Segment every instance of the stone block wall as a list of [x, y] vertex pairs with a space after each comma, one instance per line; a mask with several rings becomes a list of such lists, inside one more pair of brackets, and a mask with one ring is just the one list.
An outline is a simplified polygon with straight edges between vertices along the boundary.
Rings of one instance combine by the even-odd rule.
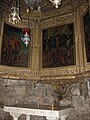
[[[28, 107], [33, 105], [38, 108], [40, 104], [41, 105], [52, 105], [67, 106], [71, 105], [74, 106], [74, 110], [67, 118], [67, 120], [90, 120], [90, 105], [89, 86], [90, 80], [88, 79], [85, 80], [84, 84], [77, 83], [73, 84], [68, 88], [66, 93], [60, 101], [58, 98], [58, 94], [56, 94], [51, 86], [47, 84], [38, 83], [34, 81], [18, 80], [11, 80], [7, 79], [2, 80], [1, 78], [0, 83], [0, 120], [13, 120], [13, 118], [7, 113], [3, 112], [3, 105], [8, 105], [13, 106], [17, 105], [21, 107], [23, 107], [28, 106]], [[31, 120], [46, 120], [45, 117], [35, 116], [31, 116]], [[21, 115], [19, 118], [19, 120], [26, 120], [26, 116], [25, 115]]]
[[[58, 95], [56, 94], [51, 86], [46, 84], [43, 84], [31, 81], [21, 80], [10, 80], [8, 79], [4, 80], [6, 79], [2, 80], [1, 78], [0, 83], [0, 103], [1, 107], [4, 105], [16, 106], [15, 105], [22, 107], [29, 106], [27, 107], [32, 106], [34, 106], [38, 108], [40, 104], [41, 105], [57, 105], [58, 99]], [[12, 120], [12, 116], [11, 118], [10, 115], [6, 113], [3, 113], [3, 108], [1, 108], [0, 119], [1, 120]], [[39, 116], [33, 116], [32, 115], [31, 120], [41, 119], [39, 120], [43, 120], [46, 118], [42, 117], [36, 118]], [[25, 116], [23, 115], [18, 119], [23, 120], [25, 120]]]

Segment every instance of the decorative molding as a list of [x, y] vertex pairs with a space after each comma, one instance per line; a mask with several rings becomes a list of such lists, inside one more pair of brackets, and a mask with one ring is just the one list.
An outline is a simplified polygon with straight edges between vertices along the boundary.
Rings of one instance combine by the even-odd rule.
[[60, 76], [64, 75], [65, 76], [70, 75], [68, 76], [77, 74], [77, 68], [73, 66], [74, 67], [68, 67], [70, 68], [66, 67], [57, 68], [49, 69], [42, 69], [40, 73], [42, 78], [44, 75], [44, 77], [47, 76]]
[[[41, 12], [35, 11], [34, 12], [30, 12], [29, 19], [30, 17], [29, 21], [31, 26], [33, 25], [33, 26], [38, 22], [36, 21], [40, 21], [41, 17]], [[26, 13], [22, 13], [21, 16], [21, 20], [22, 18], [21, 23], [20, 21], [17, 25], [16, 23], [15, 26], [21, 28], [29, 26], [28, 25], [28, 17]], [[4, 22], [8, 23], [9, 24], [14, 25], [12, 24], [8, 21], [8, 17], [9, 13], [7, 12], [8, 13], [4, 12], [3, 14], [4, 18]]]
[[3, 78], [16, 79], [27, 79], [36, 80], [34, 79], [38, 80], [39, 78], [39, 72], [37, 71], [31, 71], [30, 68], [26, 68], [12, 67], [4, 66], [0, 66], [0, 77]]
[[59, 95], [65, 95], [66, 92], [69, 87], [73, 84], [79, 82], [79, 80], [78, 79], [74, 79], [70, 80], [71, 79], [67, 80], [68, 79], [64, 80], [57, 80], [59, 81], [54, 80], [51, 82], [52, 81], [47, 81], [46, 83], [51, 85], [56, 93]]
[[53, 11], [47, 12], [42, 13], [41, 20], [43, 20], [51, 18], [58, 16], [59, 16], [70, 13], [72, 12], [71, 7], [72, 6], [65, 6], [64, 8], [54, 9]]
[[82, 35], [78, 35], [79, 44], [81, 41], [82, 43]]
[[87, 0], [83, 0], [81, 5], [79, 7], [81, 16], [82, 15], [83, 16], [87, 10], [88, 9], [88, 5]]
[[15, 67], [1, 66], [0, 64], [0, 77], [4, 79], [9, 79], [24, 80], [30, 80], [41, 81], [39, 82], [44, 81], [46, 81], [51, 80], [49, 81], [58, 80], [56, 81], [61, 80], [70, 80], [77, 79], [79, 74], [81, 74], [82, 78], [83, 77], [87, 75], [88, 78], [90, 75], [90, 71], [89, 73], [90, 67], [85, 68], [85, 71], [83, 67], [77, 68], [78, 67], [69, 68], [65, 69], [67, 68], [61, 69], [56, 69], [56, 70], [54, 69], [50, 70], [50, 69], [38, 71], [33, 71], [29, 68], [23, 68]]
[[41, 24], [40, 25], [42, 29], [48, 28], [53, 26], [57, 26], [63, 24], [72, 23], [74, 20], [73, 14], [71, 13], [66, 15], [65, 15], [52, 18], [45, 20], [41, 21]]

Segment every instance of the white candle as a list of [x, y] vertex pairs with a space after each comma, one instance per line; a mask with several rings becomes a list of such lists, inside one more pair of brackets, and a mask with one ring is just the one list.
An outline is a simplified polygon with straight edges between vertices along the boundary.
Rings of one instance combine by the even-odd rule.
[[52, 110], [54, 110], [54, 105], [52, 105]]
[[39, 97], [37, 97], [37, 103], [39, 109]]

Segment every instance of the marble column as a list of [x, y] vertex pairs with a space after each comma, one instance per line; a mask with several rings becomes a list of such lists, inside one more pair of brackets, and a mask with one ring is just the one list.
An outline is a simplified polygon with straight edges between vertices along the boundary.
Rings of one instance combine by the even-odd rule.
[[26, 120], [30, 120], [30, 115], [26, 115]]

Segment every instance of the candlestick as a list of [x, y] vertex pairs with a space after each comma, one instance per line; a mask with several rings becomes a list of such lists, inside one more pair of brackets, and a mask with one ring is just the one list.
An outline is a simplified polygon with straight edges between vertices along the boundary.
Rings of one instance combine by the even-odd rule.
[[52, 105], [52, 110], [54, 110], [54, 105]]
[[39, 97], [37, 97], [37, 103], [39, 109]]

